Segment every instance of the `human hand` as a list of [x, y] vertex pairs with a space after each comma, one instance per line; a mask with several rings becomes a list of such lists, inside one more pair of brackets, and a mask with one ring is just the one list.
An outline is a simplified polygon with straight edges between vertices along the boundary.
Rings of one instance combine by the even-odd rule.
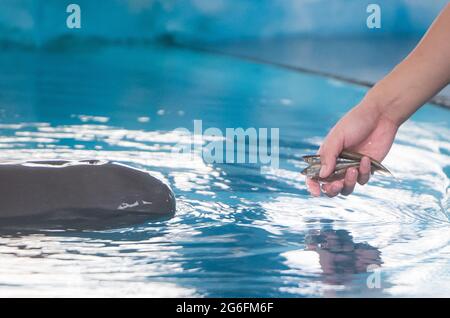
[[[334, 170], [337, 156], [345, 149], [361, 153], [379, 161], [383, 160], [392, 145], [394, 138], [400, 124], [406, 120], [419, 108], [440, 90], [450, 83], [450, 44], [448, 40], [450, 33], [450, 4], [448, 4], [437, 18], [414, 50], [385, 77], [376, 84], [366, 95], [363, 101], [342, 118], [329, 133], [319, 150], [322, 165], [320, 177], [327, 178]], [[344, 179], [322, 185], [322, 189], [328, 196], [332, 197], [338, 194], [349, 195], [353, 190], [356, 183], [365, 184], [370, 179], [371, 165], [368, 157], [363, 157], [359, 169], [353, 168], [347, 169]], [[321, 185], [316, 181], [307, 178], [307, 187], [312, 195], [319, 196], [321, 192]]]
[[344, 179], [322, 184], [307, 177], [306, 182], [308, 190], [313, 196], [320, 196], [322, 190], [328, 197], [333, 197], [339, 194], [348, 195], [353, 192], [356, 182], [362, 185], [368, 182], [371, 172], [371, 163], [369, 157], [377, 160], [381, 162], [387, 154], [392, 144], [399, 125], [379, 111], [376, 106], [365, 100], [364, 100], [343, 117], [330, 131], [320, 148], [318, 153], [321, 157], [321, 163], [320, 178], [327, 178], [334, 170], [336, 163], [336, 159], [344, 149], [360, 153], [367, 156], [362, 158], [359, 168], [351, 168], [347, 169]]

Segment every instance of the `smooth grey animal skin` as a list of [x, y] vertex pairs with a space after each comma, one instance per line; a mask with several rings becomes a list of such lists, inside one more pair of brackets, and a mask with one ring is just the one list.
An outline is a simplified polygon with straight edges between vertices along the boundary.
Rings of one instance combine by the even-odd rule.
[[169, 187], [146, 172], [120, 164], [111, 162], [94, 160], [85, 160], [81, 161], [33, 161], [16, 164], [0, 164], [0, 225], [35, 224], [51, 227], [74, 227], [78, 228], [113, 227], [136, 223], [147, 219], [173, 216], [176, 208], [174, 195]]

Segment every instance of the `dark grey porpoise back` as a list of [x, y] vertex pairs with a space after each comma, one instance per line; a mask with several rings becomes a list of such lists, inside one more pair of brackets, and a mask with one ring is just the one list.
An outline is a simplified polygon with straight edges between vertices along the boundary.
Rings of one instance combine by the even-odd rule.
[[172, 216], [175, 212], [175, 196], [169, 187], [146, 172], [119, 164], [111, 162], [102, 162], [94, 160], [86, 161], [38, 161], [15, 164], [0, 164], [0, 223], [21, 222], [27, 222], [38, 219], [43, 224], [46, 218], [60, 222], [64, 219], [74, 221], [80, 218], [94, 222], [108, 223], [108, 220], [115, 221], [120, 220], [119, 224], [124, 226], [125, 218], [131, 222], [135, 216], [140, 219]]

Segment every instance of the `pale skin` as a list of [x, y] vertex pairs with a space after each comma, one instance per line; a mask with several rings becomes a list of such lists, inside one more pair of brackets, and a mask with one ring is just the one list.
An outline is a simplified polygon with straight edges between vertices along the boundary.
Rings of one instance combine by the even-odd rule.
[[393, 143], [397, 131], [401, 124], [405, 121], [418, 109], [450, 82], [450, 4], [447, 5], [435, 20], [425, 35], [413, 51], [384, 78], [375, 85], [366, 95], [361, 102], [352, 109], [331, 129], [320, 148], [321, 163], [320, 178], [327, 178], [334, 170], [337, 157], [344, 148], [366, 155], [362, 160], [359, 168], [349, 168], [346, 173], [344, 179], [322, 184], [307, 177], [306, 183], [309, 191], [313, 196], [320, 196], [323, 191], [328, 197], [333, 197], [339, 194], [348, 195], [352, 193], [357, 183], [364, 185], [370, 180], [370, 161], [368, 156], [380, 161], [386, 157]]

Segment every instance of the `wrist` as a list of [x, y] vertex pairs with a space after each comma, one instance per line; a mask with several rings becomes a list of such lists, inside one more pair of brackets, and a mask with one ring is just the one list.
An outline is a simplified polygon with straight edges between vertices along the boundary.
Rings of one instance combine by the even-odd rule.
[[401, 102], [401, 97], [394, 92], [392, 95], [392, 90], [384, 89], [383, 81], [381, 81], [368, 91], [363, 100], [363, 102], [367, 108], [371, 109], [372, 112], [376, 113], [379, 118], [383, 118], [388, 120], [398, 127], [409, 117], [404, 115], [402, 111]]

